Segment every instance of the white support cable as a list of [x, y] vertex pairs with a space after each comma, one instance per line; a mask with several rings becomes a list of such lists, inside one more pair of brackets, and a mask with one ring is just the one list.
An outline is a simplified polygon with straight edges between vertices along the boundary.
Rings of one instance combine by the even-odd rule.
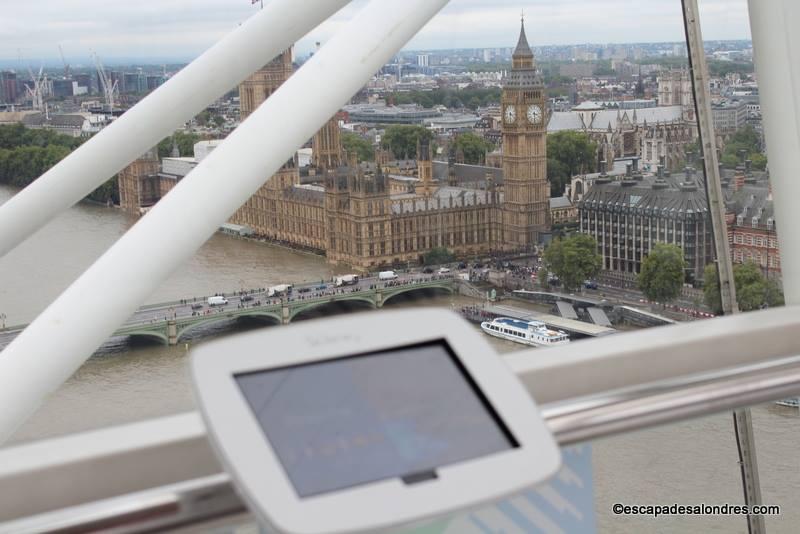
[[208, 105], [290, 46], [312, 29], [347, 4], [351, 0], [303, 0], [303, 9], [298, 9], [297, 0], [273, 0], [264, 8], [120, 117], [23, 190], [0, 206], [0, 258], [41, 228], [57, 214], [75, 204], [202, 110]]
[[448, 0], [373, 0], [307, 63], [250, 116], [214, 151], [99, 259], [4, 350], [0, 359], [0, 443], [4, 442], [50, 393], [57, 389], [158, 286], [176, 268], [189, 258], [258, 188], [354, 94], [431, 18], [446, 4]]
[[796, 178], [800, 164], [800, 37], [797, 32], [800, 21], [800, 3], [795, 0], [749, 0], [749, 7], [756, 73], [758, 77], [761, 109], [769, 159], [770, 180], [772, 185], [780, 253], [783, 287], [787, 303], [800, 304], [800, 241], [794, 232], [800, 227], [800, 212], [795, 204], [800, 196], [800, 181]]

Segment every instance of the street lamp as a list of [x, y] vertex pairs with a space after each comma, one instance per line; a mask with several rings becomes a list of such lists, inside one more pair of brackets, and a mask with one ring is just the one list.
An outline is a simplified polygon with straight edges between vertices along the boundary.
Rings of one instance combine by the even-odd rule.
[[5, 321], [7, 317], [5, 313], [0, 313], [0, 324], [3, 326], [0, 326], [0, 329], [5, 329], [6, 325], [5, 326]]

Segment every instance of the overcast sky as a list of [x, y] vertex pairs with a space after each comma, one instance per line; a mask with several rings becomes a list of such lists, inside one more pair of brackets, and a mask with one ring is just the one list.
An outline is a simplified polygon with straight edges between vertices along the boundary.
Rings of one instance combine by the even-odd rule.
[[[69, 62], [74, 64], [87, 63], [90, 50], [95, 50], [104, 58], [170, 58], [184, 60], [195, 57], [259, 9], [248, 0], [0, 0], [0, 63], [16, 62], [20, 52], [31, 63], [58, 58], [58, 44], [62, 46]], [[527, 32], [532, 45], [622, 42], [654, 42], [683, 40], [679, 0], [451, 0], [450, 4], [416, 36], [407, 48], [420, 49], [507, 47], [516, 44], [520, 11], [525, 9]], [[746, 39], [750, 38], [746, 0], [699, 0], [705, 40]], [[316, 40], [325, 41], [359, 9], [365, 5], [366, 0], [356, 0], [297, 44], [298, 54], [306, 54]]]

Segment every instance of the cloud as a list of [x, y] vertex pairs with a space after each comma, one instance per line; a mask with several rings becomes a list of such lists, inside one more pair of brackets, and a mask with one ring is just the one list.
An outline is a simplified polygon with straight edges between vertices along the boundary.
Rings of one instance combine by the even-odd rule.
[[[4, 2], [0, 23], [0, 60], [16, 59], [19, 49], [27, 59], [57, 58], [60, 43], [71, 62], [87, 57], [91, 49], [106, 57], [163, 57], [190, 58], [196, 56], [257, 11], [258, 4], [252, 6], [249, 0], [138, 0], [131, 2], [110, 2], [106, 0], [51, 0], [43, 2], [15, 2]], [[422, 49], [503, 47], [515, 44], [521, 8], [525, 10], [529, 38], [534, 45], [583, 43], [677, 41], [683, 39], [679, 0], [453, 0], [410, 43], [408, 47]], [[746, 0], [699, 0], [705, 39], [747, 38], [749, 34]], [[327, 41], [359, 9], [366, 4], [366, 0], [356, 0], [298, 43], [298, 50], [303, 53], [312, 50], [315, 41]]]

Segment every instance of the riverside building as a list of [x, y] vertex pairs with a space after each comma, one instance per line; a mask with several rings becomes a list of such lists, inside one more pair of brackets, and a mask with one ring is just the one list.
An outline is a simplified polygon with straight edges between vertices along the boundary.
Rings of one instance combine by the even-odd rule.
[[[449, 162], [447, 179], [436, 180], [430, 144], [419, 143], [416, 164], [409, 166], [415, 179], [399, 185], [398, 170], [381, 150], [373, 162], [361, 162], [343, 150], [338, 120], [332, 119], [313, 137], [312, 165], [301, 168], [293, 157], [273, 176], [232, 216], [229, 222], [250, 228], [257, 236], [324, 253], [329, 261], [366, 269], [396, 263], [419, 261], [427, 251], [442, 246], [459, 255], [480, 255], [498, 252], [531, 251], [550, 236], [550, 187], [547, 179], [545, 94], [543, 84], [522, 26], [513, 58], [513, 66], [504, 80], [502, 99], [502, 132], [504, 151], [501, 182], [495, 169], [486, 169], [478, 182], [459, 180], [454, 158]], [[291, 75], [291, 50], [287, 50], [241, 84], [242, 119], [247, 116]], [[120, 184], [127, 191], [135, 191], [159, 171], [141, 163], [131, 166], [148, 174], [138, 177], [136, 172], [123, 173]], [[179, 180], [162, 171], [161, 179]], [[147, 192], [163, 190], [154, 185], [147, 188]], [[142, 196], [126, 195], [132, 201]]]

